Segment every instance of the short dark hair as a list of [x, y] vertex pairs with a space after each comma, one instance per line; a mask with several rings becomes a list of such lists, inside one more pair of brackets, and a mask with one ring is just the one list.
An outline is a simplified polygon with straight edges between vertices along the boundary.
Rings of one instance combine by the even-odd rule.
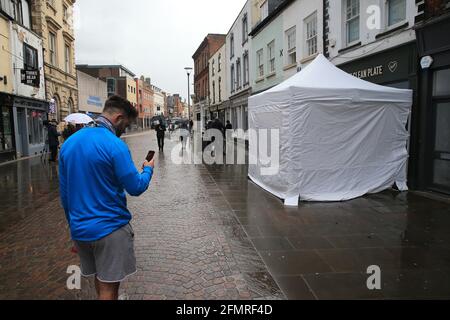
[[117, 95], [112, 95], [114, 96], [109, 97], [105, 103], [105, 106], [103, 112], [106, 113], [123, 112], [123, 113], [127, 118], [135, 120], [138, 116], [138, 112], [137, 111], [129, 101]]

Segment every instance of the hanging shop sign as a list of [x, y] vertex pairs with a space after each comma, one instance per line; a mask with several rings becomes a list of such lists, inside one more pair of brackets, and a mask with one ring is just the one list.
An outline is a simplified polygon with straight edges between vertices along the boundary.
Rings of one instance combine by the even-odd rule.
[[35, 87], [40, 87], [40, 74], [39, 70], [26, 70], [22, 69], [21, 72], [21, 83]]

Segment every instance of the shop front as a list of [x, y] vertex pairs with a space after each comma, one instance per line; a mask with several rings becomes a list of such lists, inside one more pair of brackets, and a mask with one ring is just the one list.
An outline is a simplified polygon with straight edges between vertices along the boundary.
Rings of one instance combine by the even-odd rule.
[[13, 97], [4, 93], [0, 93], [0, 163], [13, 160], [16, 158], [16, 152], [15, 143], [13, 113]]
[[367, 81], [381, 85], [404, 89], [412, 89], [414, 92], [411, 116], [408, 122], [408, 130], [411, 135], [408, 144], [409, 157], [408, 172], [408, 186], [412, 189], [419, 189], [419, 144], [420, 140], [419, 129], [420, 116], [418, 102], [418, 75], [417, 77], [418, 61], [417, 50], [415, 41], [396, 47], [344, 64], [337, 66], [341, 69], [357, 77]]
[[227, 118], [235, 129], [241, 129], [247, 132], [248, 128], [248, 101], [250, 93], [248, 89], [230, 98], [230, 105], [229, 109], [227, 113]]
[[46, 131], [44, 127], [44, 121], [48, 119], [49, 106], [48, 102], [16, 96], [14, 99], [14, 106], [13, 110], [15, 119], [14, 128], [16, 139], [16, 149], [17, 157], [26, 157], [41, 154], [44, 150], [47, 142]]
[[420, 63], [420, 102], [419, 106], [421, 115], [420, 127], [421, 131], [420, 138], [424, 143], [420, 146], [420, 161], [419, 165], [420, 171], [420, 188], [450, 195], [450, 38], [445, 30], [450, 30], [450, 13], [447, 14], [427, 20], [416, 26], [417, 41]]

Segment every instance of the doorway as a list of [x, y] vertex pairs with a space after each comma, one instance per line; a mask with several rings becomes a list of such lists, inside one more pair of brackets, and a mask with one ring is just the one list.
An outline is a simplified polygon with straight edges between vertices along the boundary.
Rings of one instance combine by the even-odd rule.
[[24, 157], [29, 155], [28, 133], [27, 124], [27, 116], [24, 108], [17, 108], [17, 122], [18, 128], [17, 149], [18, 154], [19, 153], [20, 157]]
[[429, 160], [431, 172], [429, 180], [430, 188], [436, 191], [450, 194], [450, 106], [450, 68], [435, 71], [433, 77], [432, 122], [430, 137], [431, 152], [429, 154]]

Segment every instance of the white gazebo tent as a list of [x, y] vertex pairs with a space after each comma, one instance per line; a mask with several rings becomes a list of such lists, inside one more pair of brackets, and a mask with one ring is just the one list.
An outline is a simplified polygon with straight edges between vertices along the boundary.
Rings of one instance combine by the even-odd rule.
[[[300, 72], [278, 85], [249, 99], [249, 128], [257, 131], [261, 129], [279, 129], [279, 169], [276, 174], [266, 175], [263, 169], [269, 165], [258, 156], [257, 164], [249, 164], [249, 178], [259, 186], [285, 201], [286, 205], [298, 206], [298, 199], [306, 201], [341, 201], [353, 199], [367, 194], [380, 192], [396, 184], [399, 190], [404, 191], [408, 189], [406, 176], [408, 155], [407, 146], [409, 135], [406, 127], [412, 103], [412, 91], [381, 86], [361, 80], [337, 68], [321, 54], [313, 62]], [[251, 158], [256, 155], [257, 146], [262, 142], [250, 133], [249, 138]], [[270, 150], [270, 145], [277, 145], [269, 143], [269, 153], [276, 150]]]

